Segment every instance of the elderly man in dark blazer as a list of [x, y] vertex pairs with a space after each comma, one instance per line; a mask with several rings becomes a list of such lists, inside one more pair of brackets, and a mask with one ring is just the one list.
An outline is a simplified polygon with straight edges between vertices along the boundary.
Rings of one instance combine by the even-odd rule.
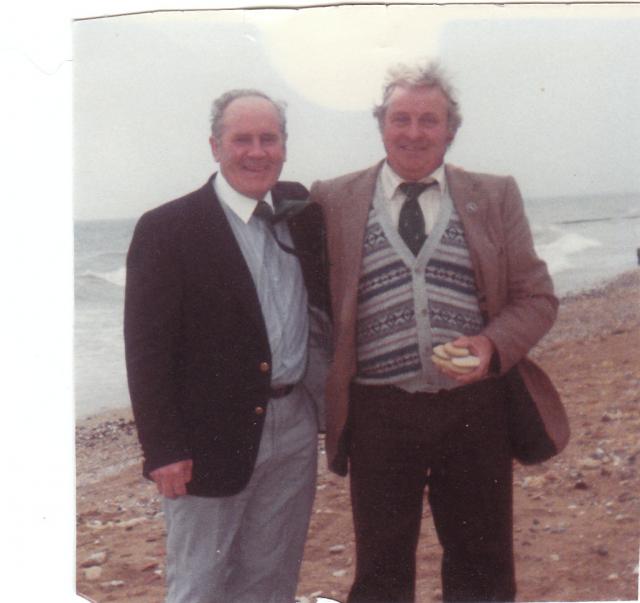
[[412, 602], [415, 596], [415, 561], [425, 488], [443, 553], [442, 572], [444, 601], [506, 601], [515, 598], [512, 526], [512, 458], [536, 463], [560, 451], [568, 441], [568, 423], [557, 393], [545, 373], [525, 356], [553, 324], [558, 304], [545, 264], [537, 257], [518, 188], [512, 178], [475, 174], [443, 163], [461, 120], [453, 90], [435, 63], [422, 67], [401, 67], [391, 72], [381, 105], [375, 110], [387, 155], [385, 160], [369, 169], [313, 185], [310, 198], [322, 206], [326, 222], [335, 353], [327, 381], [327, 455], [330, 468], [341, 475], [350, 472], [357, 555], [356, 577], [348, 599], [349, 603]]
[[318, 423], [310, 390], [305, 385], [309, 361], [309, 308], [323, 306], [318, 207], [305, 208], [308, 192], [298, 183], [277, 182], [286, 157], [286, 127], [283, 107], [257, 90], [234, 90], [214, 102], [210, 144], [220, 169], [202, 188], [146, 213], [138, 222], [128, 254], [125, 311], [126, 358], [131, 399], [144, 458], [143, 474], [156, 482], [163, 499], [167, 528], [167, 603], [293, 603], [315, 488]]

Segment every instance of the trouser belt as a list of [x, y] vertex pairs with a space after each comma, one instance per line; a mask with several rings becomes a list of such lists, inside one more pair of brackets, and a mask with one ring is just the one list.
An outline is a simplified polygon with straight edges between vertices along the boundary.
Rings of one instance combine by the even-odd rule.
[[276, 399], [284, 397], [288, 395], [292, 392], [294, 388], [294, 384], [288, 384], [290, 385], [285, 385], [277, 387], [272, 387], [269, 391], [269, 399]]

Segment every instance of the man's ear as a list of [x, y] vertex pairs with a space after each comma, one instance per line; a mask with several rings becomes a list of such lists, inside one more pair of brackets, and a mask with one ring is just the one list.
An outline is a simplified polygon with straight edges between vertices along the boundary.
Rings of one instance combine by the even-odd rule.
[[456, 134], [456, 132], [454, 132], [450, 129], [448, 129], [448, 136], [447, 147], [451, 146], [455, 138]]
[[219, 147], [215, 137], [212, 134], [209, 138], [209, 142], [212, 153], [215, 160], [219, 163]]

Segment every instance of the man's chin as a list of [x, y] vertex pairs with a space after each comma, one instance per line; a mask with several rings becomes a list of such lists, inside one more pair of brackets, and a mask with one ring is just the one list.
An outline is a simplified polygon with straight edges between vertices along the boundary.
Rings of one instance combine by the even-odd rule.
[[438, 162], [432, 157], [423, 157], [413, 157], [395, 168], [394, 169], [398, 175], [408, 180], [418, 180], [432, 173], [443, 161]]
[[244, 170], [243, 175], [244, 179], [249, 183], [255, 183], [256, 186], [261, 185], [266, 185], [270, 189], [277, 180], [277, 176], [272, 170], [266, 171], [254, 171]]
[[270, 180], [265, 183], [246, 183], [250, 186], [244, 187], [244, 191], [239, 191], [246, 196], [258, 200], [263, 200], [267, 193], [272, 189], [275, 184], [276, 183]]
[[407, 180], [412, 181], [416, 181], [428, 175], [432, 171], [424, 163], [413, 166], [407, 166], [401, 171], [397, 171], [398, 175]]
[[267, 177], [265, 174], [259, 175], [254, 174], [243, 179], [242, 186], [243, 194], [252, 198], [261, 199], [265, 196], [268, 191], [272, 189], [278, 179], [271, 176]]

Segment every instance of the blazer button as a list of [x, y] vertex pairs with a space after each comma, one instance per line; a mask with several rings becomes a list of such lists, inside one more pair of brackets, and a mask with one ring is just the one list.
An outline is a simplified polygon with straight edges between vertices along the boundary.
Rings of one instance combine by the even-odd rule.
[[265, 411], [264, 407], [258, 406], [254, 409], [255, 414], [261, 416], [259, 415], [263, 415]]
[[270, 370], [270, 366], [268, 362], [267, 362], [264, 361], [259, 364], [259, 368], [260, 372], [265, 373], [266, 373]]

